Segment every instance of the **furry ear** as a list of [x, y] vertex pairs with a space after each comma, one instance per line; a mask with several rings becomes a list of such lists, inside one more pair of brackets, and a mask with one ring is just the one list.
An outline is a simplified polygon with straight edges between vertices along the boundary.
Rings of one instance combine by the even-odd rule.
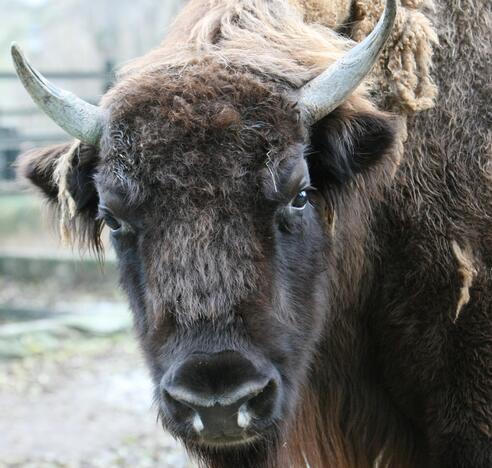
[[312, 132], [310, 154], [308, 158], [312, 180], [314, 185], [321, 188], [340, 187], [353, 179], [355, 175], [365, 172], [380, 162], [394, 144], [395, 138], [395, 129], [390, 117], [382, 113], [358, 112], [348, 112], [341, 107], [323, 119], [313, 127]]
[[97, 218], [99, 199], [93, 178], [98, 164], [98, 153], [97, 148], [77, 142], [70, 144], [62, 144], [29, 151], [19, 157], [17, 166], [19, 175], [41, 190], [53, 207], [57, 210], [60, 220], [60, 228], [62, 239], [70, 241], [77, 238], [82, 245], [87, 245], [97, 251], [101, 249], [100, 233], [103, 225]]

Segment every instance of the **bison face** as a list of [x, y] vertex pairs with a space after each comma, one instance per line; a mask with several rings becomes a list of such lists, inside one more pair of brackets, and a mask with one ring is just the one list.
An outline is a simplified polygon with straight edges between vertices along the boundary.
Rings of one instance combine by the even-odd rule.
[[338, 246], [334, 239], [334, 211], [342, 228], [350, 215], [352, 226], [357, 226], [356, 210], [344, 212], [357, 186], [354, 177], [364, 181], [368, 172], [379, 174], [393, 134], [385, 116], [366, 113], [341, 108], [310, 128], [303, 124], [288, 92], [247, 73], [199, 63], [183, 72], [151, 75], [140, 83], [120, 84], [105, 98], [109, 117], [99, 149], [81, 144], [70, 152], [57, 148], [29, 154], [23, 161], [24, 173], [54, 201], [62, 191], [52, 176], [55, 169], [65, 177], [63, 186], [76, 208], [72, 224], [96, 239], [103, 221], [108, 225], [118, 258], [122, 284], [129, 296], [138, 335], [154, 379], [157, 407], [165, 427], [182, 440], [190, 450], [217, 466], [230, 466], [238, 453], [253, 466], [261, 466], [288, 437], [290, 422], [302, 399], [302, 392], [311, 379], [309, 369], [336, 295]]
[[118, 99], [111, 107], [111, 119], [101, 152], [102, 163], [96, 177], [100, 216], [112, 230], [111, 237], [120, 262], [122, 284], [128, 293], [134, 310], [138, 332], [154, 377], [159, 412], [166, 427], [192, 447], [206, 450], [232, 446], [244, 446], [278, 437], [277, 429], [293, 410], [307, 368], [326, 313], [325, 239], [320, 211], [323, 205], [311, 184], [303, 129], [291, 102], [251, 76], [218, 70], [168, 80], [156, 98], [137, 91], [125, 92], [125, 106]]

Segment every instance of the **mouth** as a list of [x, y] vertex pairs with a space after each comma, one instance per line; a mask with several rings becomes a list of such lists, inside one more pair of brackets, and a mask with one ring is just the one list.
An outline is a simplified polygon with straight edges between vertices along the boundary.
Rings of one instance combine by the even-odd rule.
[[210, 437], [202, 436], [198, 437], [195, 441], [196, 445], [205, 446], [211, 448], [226, 448], [234, 446], [245, 446], [257, 441], [260, 437], [255, 434], [251, 434], [243, 433], [243, 434], [231, 436], [232, 435], [223, 435]]

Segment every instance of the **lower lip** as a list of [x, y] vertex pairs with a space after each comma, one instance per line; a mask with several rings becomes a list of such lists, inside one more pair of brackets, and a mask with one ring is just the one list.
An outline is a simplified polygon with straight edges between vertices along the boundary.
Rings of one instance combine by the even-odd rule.
[[209, 438], [201, 437], [197, 440], [198, 444], [216, 448], [232, 446], [245, 445], [252, 442], [259, 437], [255, 435], [251, 436], [247, 435], [242, 436], [244, 437], [237, 437], [233, 438], [233, 437], [227, 438], [229, 437], [217, 438]]

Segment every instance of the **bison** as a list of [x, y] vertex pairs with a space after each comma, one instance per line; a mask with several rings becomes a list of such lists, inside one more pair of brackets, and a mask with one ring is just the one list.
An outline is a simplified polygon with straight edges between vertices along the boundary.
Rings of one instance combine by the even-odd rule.
[[[440, 0], [434, 12], [440, 45], [434, 57], [434, 76], [440, 95], [432, 109], [418, 113], [405, 85], [412, 82], [409, 44], [420, 34], [433, 34], [430, 22], [412, 22], [396, 12], [396, 0], [388, 0], [378, 25], [365, 39], [360, 26], [374, 20], [378, 2], [331, 0], [191, 0], [161, 46], [129, 65], [96, 107], [52, 85], [30, 66], [16, 45], [11, 49], [19, 77], [37, 104], [77, 141], [30, 152], [21, 158], [19, 171], [44, 193], [58, 210], [63, 235], [99, 249], [102, 226], [107, 225], [118, 260], [122, 286], [128, 295], [137, 334], [155, 384], [155, 397], [163, 426], [184, 443], [189, 452], [207, 467], [448, 467], [491, 468], [492, 460], [492, 181], [490, 117], [490, 5], [484, 0]], [[423, 60], [417, 56], [414, 88], [433, 90], [435, 85], [419, 71]], [[419, 27], [417, 32], [401, 34], [377, 57], [394, 28]], [[420, 0], [403, 0], [399, 8], [421, 8]], [[376, 61], [372, 82], [366, 79]], [[354, 48], [350, 38], [363, 39]], [[432, 95], [424, 107], [433, 107]]]

